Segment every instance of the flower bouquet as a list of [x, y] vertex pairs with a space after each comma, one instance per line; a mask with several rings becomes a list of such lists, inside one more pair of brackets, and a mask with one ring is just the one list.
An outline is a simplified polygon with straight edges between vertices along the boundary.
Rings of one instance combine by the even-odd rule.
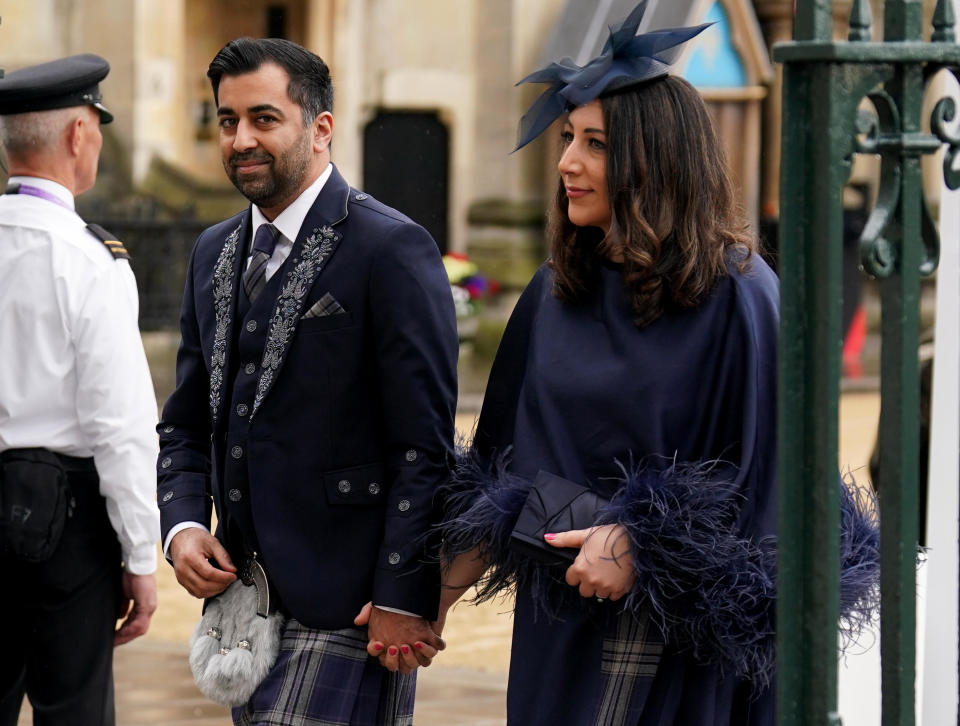
[[499, 292], [499, 285], [496, 281], [481, 274], [476, 264], [460, 253], [447, 253], [442, 259], [451, 286], [461, 338], [470, 337], [477, 327], [477, 317], [487, 303]]

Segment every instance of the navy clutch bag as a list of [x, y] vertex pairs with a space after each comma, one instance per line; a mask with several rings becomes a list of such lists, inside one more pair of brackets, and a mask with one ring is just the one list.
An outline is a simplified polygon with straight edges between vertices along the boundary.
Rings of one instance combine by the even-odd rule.
[[608, 502], [588, 488], [542, 470], [536, 476], [511, 534], [510, 548], [517, 553], [546, 565], [570, 565], [579, 553], [579, 548], [557, 548], [544, 541], [544, 534], [593, 527], [598, 511]]

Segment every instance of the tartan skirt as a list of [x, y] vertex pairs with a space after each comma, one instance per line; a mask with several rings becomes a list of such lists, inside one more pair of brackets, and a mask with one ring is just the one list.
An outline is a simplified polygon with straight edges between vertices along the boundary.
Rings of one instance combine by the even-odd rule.
[[290, 618], [284, 626], [276, 663], [245, 706], [234, 708], [232, 714], [235, 726], [412, 726], [416, 676], [389, 672], [365, 651], [368, 640], [366, 629], [350, 628], [330, 631], [311, 629]]

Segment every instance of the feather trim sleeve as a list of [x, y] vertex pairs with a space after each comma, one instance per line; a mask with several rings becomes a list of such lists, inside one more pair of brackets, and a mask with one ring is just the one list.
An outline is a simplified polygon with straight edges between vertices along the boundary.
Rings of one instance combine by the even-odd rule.
[[491, 460], [485, 460], [473, 449], [461, 449], [458, 453], [457, 462], [449, 485], [444, 493], [444, 514], [442, 526], [443, 552], [444, 558], [449, 560], [478, 548], [480, 556], [488, 562], [488, 569], [476, 586], [477, 591], [476, 602], [483, 602], [499, 594], [513, 591], [518, 581], [528, 576], [538, 580], [549, 575], [549, 569], [535, 565], [510, 549], [510, 536], [525, 501], [531, 485], [530, 480], [514, 475], [507, 469], [510, 450]]
[[697, 660], [731, 667], [738, 675], [757, 677], [762, 681], [773, 672], [774, 660], [776, 554], [772, 536], [758, 541], [737, 535], [737, 522], [741, 499], [728, 466], [712, 464], [673, 464], [664, 469], [644, 468], [624, 471], [624, 483], [598, 518], [598, 524], [620, 523], [627, 532], [636, 581], [625, 605], [630, 609], [647, 609], [669, 642], [682, 649], [690, 649]]
[[[675, 464], [663, 470], [645, 469], [625, 470], [623, 485], [598, 518], [598, 524], [615, 523], [623, 525], [630, 539], [632, 562], [637, 578], [625, 605], [631, 609], [646, 608], [669, 642], [692, 653], [700, 662], [715, 663], [761, 685], [768, 685], [775, 671], [776, 541], [771, 535], [757, 540], [738, 534], [736, 521], [741, 501], [728, 466], [710, 464]], [[840, 630], [845, 647], [855, 640], [863, 627], [875, 617], [879, 604], [879, 533], [874, 499], [860, 488], [837, 479], [840, 514]]]
[[[716, 663], [736, 674], [760, 684], [769, 684], [775, 668], [776, 543], [772, 536], [756, 540], [737, 533], [742, 498], [728, 465], [712, 462], [670, 465], [666, 468], [623, 468], [623, 482], [609, 503], [598, 513], [597, 524], [621, 523], [629, 536], [636, 581], [624, 607], [648, 611], [669, 642], [705, 663]], [[478, 587], [479, 602], [512, 590], [520, 583], [528, 584], [543, 612], [555, 613], [559, 598], [569, 598], [576, 593], [563, 583], [563, 568], [551, 568], [527, 560], [510, 549], [510, 535], [531, 483], [507, 471], [505, 456], [488, 463], [468, 452], [461, 454], [453, 487], [446, 499], [447, 515], [443, 526], [445, 554], [449, 557], [478, 548], [490, 566]], [[875, 502], [861, 489], [838, 480], [841, 515], [841, 633], [848, 644], [875, 615], [878, 607], [879, 541]]]

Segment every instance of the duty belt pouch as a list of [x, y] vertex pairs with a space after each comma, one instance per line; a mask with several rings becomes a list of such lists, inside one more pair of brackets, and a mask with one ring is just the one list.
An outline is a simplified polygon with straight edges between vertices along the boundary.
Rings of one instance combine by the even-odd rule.
[[41, 448], [6, 450], [0, 454], [0, 555], [31, 563], [40, 563], [49, 559], [58, 546], [67, 519], [72, 513], [74, 502], [69, 487], [65, 470], [56, 454]]

